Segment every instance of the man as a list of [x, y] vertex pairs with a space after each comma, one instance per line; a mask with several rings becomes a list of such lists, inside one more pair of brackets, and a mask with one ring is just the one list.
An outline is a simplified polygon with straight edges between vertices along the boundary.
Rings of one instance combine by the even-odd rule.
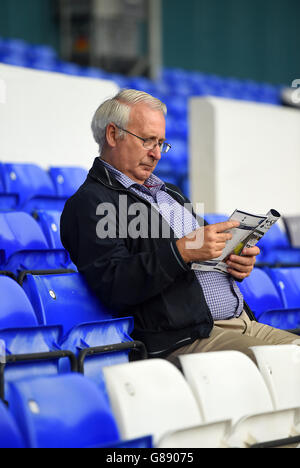
[[176, 364], [178, 354], [214, 350], [234, 349], [244, 352], [254, 360], [254, 356], [249, 347], [254, 345], [290, 343], [296, 339], [294, 335], [257, 323], [244, 303], [243, 298], [236, 283], [250, 275], [260, 250], [256, 247], [246, 249], [241, 256], [232, 255], [228, 261], [228, 275], [212, 272], [196, 272], [189, 267], [192, 261], [213, 259], [221, 254], [227, 240], [231, 238], [228, 230], [239, 225], [231, 221], [206, 226], [186, 207], [189, 202], [177, 187], [165, 183], [153, 174], [156, 166], [171, 146], [165, 140], [165, 121], [166, 107], [160, 101], [145, 93], [133, 90], [125, 90], [101, 105], [93, 117], [92, 128], [95, 140], [99, 145], [100, 157], [96, 158], [85, 183], [66, 204], [61, 220], [61, 235], [64, 246], [70, 252], [71, 258], [102, 302], [117, 315], [124, 316], [133, 315], [135, 323], [133, 338], [145, 343], [150, 357], [165, 357]]

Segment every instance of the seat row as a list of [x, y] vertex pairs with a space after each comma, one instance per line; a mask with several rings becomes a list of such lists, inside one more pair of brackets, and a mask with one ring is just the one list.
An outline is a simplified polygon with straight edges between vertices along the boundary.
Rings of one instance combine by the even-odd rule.
[[16, 211], [8, 212], [0, 212], [0, 270], [10, 272], [17, 276], [25, 270], [72, 269], [77, 272], [75, 265], [71, 262], [69, 254], [64, 248], [60, 239], [60, 219], [61, 213], [58, 211], [51, 211], [39, 210], [34, 213], [34, 217], [28, 213]]
[[249, 80], [239, 80], [235, 78], [224, 78], [210, 74], [180, 69], [163, 68], [160, 80], [151, 80], [141, 76], [129, 77], [109, 73], [97, 68], [79, 66], [78, 64], [61, 61], [54, 49], [48, 46], [34, 46], [21, 40], [0, 38], [0, 62], [7, 64], [80, 76], [84, 76], [115, 81], [122, 88], [131, 88], [140, 89], [154, 95], [159, 94], [165, 97], [177, 95], [184, 98], [192, 96], [213, 95], [235, 99], [239, 99], [276, 104], [280, 104], [280, 91], [283, 86], [276, 86], [266, 83], [260, 83]]
[[50, 167], [47, 171], [37, 164], [17, 163], [0, 163], [0, 210], [4, 211], [15, 210], [25, 211], [30, 213], [39, 209], [49, 209], [61, 211], [63, 209], [66, 199], [73, 195], [79, 187], [84, 181], [87, 175], [87, 170], [80, 167]]
[[11, 401], [7, 409], [0, 403], [0, 447], [30, 447], [34, 448], [73, 447], [93, 448], [98, 447], [214, 448], [283, 447], [298, 447], [300, 439], [299, 423], [300, 393], [300, 348], [296, 345], [253, 347], [258, 366], [248, 357], [237, 351], [211, 352], [180, 356], [181, 371], [167, 360], [151, 359], [103, 367], [103, 387], [78, 374], [43, 376], [18, 380], [10, 384]]
[[142, 343], [134, 342], [130, 336], [133, 328], [133, 317], [117, 317], [103, 305], [88, 287], [83, 278], [79, 273], [62, 274], [26, 275], [23, 279], [23, 287], [12, 279], [6, 276], [0, 276], [0, 291], [2, 300], [0, 311], [0, 332], [3, 372], [1, 378], [2, 397], [4, 400], [5, 383], [23, 377], [34, 374], [60, 372], [67, 372], [74, 369], [98, 379], [103, 364], [128, 361], [129, 352], [134, 350], [137, 357], [146, 357], [145, 348]]

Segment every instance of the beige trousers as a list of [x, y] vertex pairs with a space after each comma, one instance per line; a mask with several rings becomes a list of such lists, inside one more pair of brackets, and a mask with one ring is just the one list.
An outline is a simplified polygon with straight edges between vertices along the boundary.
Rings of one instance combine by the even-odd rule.
[[209, 338], [199, 339], [191, 344], [178, 349], [165, 358], [180, 368], [178, 356], [182, 354], [187, 354], [212, 351], [231, 350], [236, 350], [242, 352], [248, 356], [256, 363], [254, 353], [248, 348], [252, 346], [284, 344], [295, 344], [300, 345], [300, 337], [291, 333], [271, 327], [267, 325], [250, 320], [245, 310], [240, 317], [227, 320], [216, 321]]

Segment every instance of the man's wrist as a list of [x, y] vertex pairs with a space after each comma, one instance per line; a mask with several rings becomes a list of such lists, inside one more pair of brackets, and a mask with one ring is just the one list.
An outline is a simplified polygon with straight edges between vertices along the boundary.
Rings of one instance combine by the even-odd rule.
[[194, 260], [194, 258], [192, 258], [191, 251], [191, 249], [186, 249], [185, 245], [186, 243], [186, 239], [184, 238], [182, 238], [178, 240], [177, 239], [176, 244], [177, 248], [184, 262], [187, 264]]

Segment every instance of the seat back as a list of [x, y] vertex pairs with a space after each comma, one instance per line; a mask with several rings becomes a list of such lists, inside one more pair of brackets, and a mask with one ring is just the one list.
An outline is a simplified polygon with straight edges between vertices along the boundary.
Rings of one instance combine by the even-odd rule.
[[257, 244], [261, 249], [263, 253], [272, 250], [276, 249], [289, 248], [290, 246], [287, 235], [284, 231], [278, 224], [274, 224], [271, 228], [263, 237]]
[[135, 438], [149, 434], [153, 434], [154, 446], [160, 438], [168, 432], [200, 424], [202, 420], [196, 401], [190, 389], [180, 371], [166, 360], [151, 359], [149, 360], [132, 362], [103, 368], [103, 372], [110, 401], [122, 438]]
[[[266, 383], [272, 398], [275, 409], [283, 409], [296, 407], [300, 407], [300, 347], [296, 344], [270, 346], [255, 346], [251, 348], [255, 355], [259, 369]], [[295, 342], [298, 340], [295, 335]]]
[[53, 210], [39, 210], [35, 212], [34, 217], [40, 226], [44, 234], [48, 244], [49, 248], [58, 249], [64, 249], [64, 248], [61, 242], [60, 235], [60, 222], [61, 212]]
[[39, 324], [44, 325], [62, 325], [64, 335], [70, 331], [75, 326], [83, 323], [92, 322], [96, 322], [113, 318], [112, 313], [105, 308], [91, 291], [80, 273], [70, 273], [72, 274], [27, 275], [24, 280], [23, 287], [26, 292], [35, 311]]
[[25, 448], [25, 444], [17, 425], [13, 417], [9, 411], [0, 400], [0, 448]]
[[28, 213], [22, 212], [12, 212], [8, 213], [0, 213], [0, 269], [17, 273], [22, 270], [35, 270], [59, 268], [67, 268], [70, 262], [69, 254], [64, 250], [58, 250], [50, 249], [46, 239], [40, 227], [37, 223]]
[[10, 195], [6, 193], [6, 190], [4, 180], [4, 168], [3, 163], [0, 163], [0, 210], [3, 211], [8, 211], [16, 209], [18, 203], [18, 199], [17, 195]]
[[[61, 348], [67, 350], [71, 350], [75, 355], [79, 356], [80, 352], [88, 348], [107, 347], [110, 345], [116, 345], [122, 343], [131, 342], [130, 334], [133, 329], [133, 317], [115, 319], [81, 324], [73, 328], [63, 339], [60, 343]], [[99, 383], [102, 378], [102, 367], [128, 362], [129, 349], [125, 350], [120, 350], [116, 347], [111, 352], [103, 350], [103, 353], [98, 354], [94, 352], [85, 357], [84, 366], [84, 375]]]
[[183, 355], [180, 356], [180, 362], [182, 366], [184, 374], [197, 401], [205, 422], [212, 422], [220, 420], [231, 419], [234, 423], [244, 416], [262, 413], [273, 410], [273, 406], [271, 398], [263, 378], [252, 360], [242, 353], [237, 351], [222, 351]]
[[281, 297], [284, 307], [289, 308], [300, 308], [300, 267], [292, 267], [290, 268], [272, 268], [268, 269], [268, 274], [272, 280], [276, 287]]
[[24, 207], [29, 200], [35, 197], [40, 197], [55, 196], [55, 190], [51, 179], [44, 169], [35, 164], [9, 163], [4, 163], [3, 168], [4, 169], [3, 174], [7, 193], [11, 194], [14, 193], [19, 195], [19, 207]]
[[[60, 326], [46, 327], [36, 327], [12, 328], [0, 330], [0, 338], [5, 345], [6, 360], [5, 369], [5, 381], [6, 383], [29, 377], [45, 375], [56, 375], [59, 371], [59, 361], [48, 353], [57, 352], [62, 331]], [[39, 359], [37, 355], [42, 354], [50, 356], [46, 359]], [[19, 362], [15, 357], [19, 355], [26, 356], [26, 360], [24, 357]], [[10, 397], [7, 393], [8, 389], [6, 384], [6, 392], [5, 399], [10, 401]]]
[[250, 276], [238, 284], [239, 288], [243, 295], [245, 300], [250, 307], [257, 319], [259, 319], [260, 315], [268, 310], [283, 309], [283, 303], [275, 286], [266, 272], [258, 268], [254, 268]]
[[16, 281], [6, 276], [0, 276], [0, 295], [1, 299], [0, 318], [0, 329], [6, 328], [23, 327], [28, 327], [37, 326], [38, 324], [36, 316], [31, 304], [26, 294]]
[[12, 383], [10, 391], [11, 399], [10, 408], [16, 419], [28, 447], [33, 448], [87, 448], [119, 440], [119, 432], [114, 418], [106, 399], [94, 383], [78, 374], [71, 374], [67, 375], [44, 377], [32, 379], [26, 379]]
[[79, 167], [49, 167], [49, 173], [50, 175], [56, 190], [57, 195], [68, 198], [72, 196], [84, 182], [87, 176], [88, 172], [86, 169]]

